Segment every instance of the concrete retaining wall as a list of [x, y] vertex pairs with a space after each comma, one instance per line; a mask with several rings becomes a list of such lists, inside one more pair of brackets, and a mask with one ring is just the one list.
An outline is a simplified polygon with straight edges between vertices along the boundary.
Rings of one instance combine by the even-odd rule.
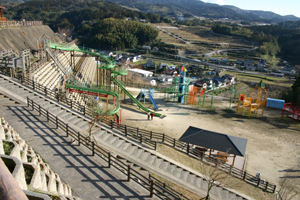
[[0, 51], [2, 51], [8, 49], [12, 49], [16, 52], [19, 52], [19, 50], [23, 50], [28, 49], [33, 50], [37, 50], [37, 39], [44, 35], [45, 34], [50, 37], [53, 41], [57, 42], [61, 42], [61, 41], [52, 30], [49, 26], [43, 25], [41, 26], [19, 27], [14, 28], [10, 28], [0, 29]]
[[[61, 182], [60, 176], [53, 171], [48, 164], [44, 162], [42, 158], [26, 143], [12, 127], [0, 116], [0, 155], [3, 159], [10, 160], [15, 163], [15, 166], [12, 175], [23, 190], [39, 191], [46, 194], [51, 195], [55, 195], [60, 196], [60, 199], [66, 199], [66, 197], [69, 199], [80, 200], [80, 198], [72, 196], [72, 191], [70, 186], [62, 181]], [[9, 156], [4, 154], [3, 142], [9, 142], [15, 145], [14, 147]], [[33, 174], [31, 178], [30, 183], [26, 183], [25, 176], [24, 168], [32, 168]]]

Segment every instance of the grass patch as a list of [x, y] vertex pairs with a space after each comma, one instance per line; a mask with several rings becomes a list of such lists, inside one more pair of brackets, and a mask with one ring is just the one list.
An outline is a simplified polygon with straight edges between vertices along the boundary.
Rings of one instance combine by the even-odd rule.
[[10, 155], [14, 147], [14, 144], [12, 142], [8, 142], [4, 141], [3, 144], [4, 151], [5, 155]]
[[27, 185], [29, 185], [33, 176], [34, 172], [34, 168], [33, 170], [32, 166], [28, 165], [23, 165], [24, 168], [25, 178]]
[[[275, 194], [272, 194], [264, 192], [262, 190], [251, 185], [242, 180], [236, 178], [229, 175], [224, 180], [220, 181], [220, 182], [226, 186], [241, 192], [249, 196], [259, 200], [263, 200], [276, 199]], [[195, 170], [200, 172], [201, 173], [200, 161], [190, 157], [187, 155], [181, 152], [177, 151], [170, 147], [160, 144], [159, 143], [157, 150], [160, 153], [178, 162]]]

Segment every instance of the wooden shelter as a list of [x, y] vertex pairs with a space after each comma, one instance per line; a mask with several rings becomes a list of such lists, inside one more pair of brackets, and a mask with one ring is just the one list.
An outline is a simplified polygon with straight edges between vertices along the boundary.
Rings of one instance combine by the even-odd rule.
[[232, 165], [234, 165], [234, 162], [236, 155], [244, 157], [248, 139], [243, 138], [229, 135], [215, 132], [202, 129], [191, 126], [189, 126], [189, 127], [181, 137], [180, 137], [179, 141], [182, 141], [191, 144], [210, 149], [210, 155], [212, 149], [220, 151], [222, 151], [217, 155], [221, 158], [225, 158], [219, 160], [225, 161], [227, 160], [226, 155], [228, 158], [229, 154], [233, 154], [234, 156], [233, 162]]

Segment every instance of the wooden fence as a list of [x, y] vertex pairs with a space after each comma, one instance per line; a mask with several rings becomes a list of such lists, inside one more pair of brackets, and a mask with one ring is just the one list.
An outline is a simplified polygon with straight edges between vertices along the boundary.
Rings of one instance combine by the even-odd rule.
[[[133, 127], [117, 123], [113, 121], [107, 121], [105, 117], [99, 120], [105, 124], [106, 124], [112, 128], [119, 129], [122, 134], [133, 139], [138, 142], [141, 142], [150, 147], [156, 149], [158, 143], [164, 144], [169, 146], [188, 155], [193, 158], [197, 159], [201, 158], [201, 160], [212, 165], [217, 167], [225, 172], [229, 173], [229, 174], [261, 189], [266, 192], [274, 193], [276, 189], [276, 185], [274, 185], [266, 181], [248, 173], [244, 170], [239, 169], [228, 164], [223, 162], [220, 162], [213, 158], [206, 155], [201, 151], [193, 148], [189, 148], [187, 143], [180, 141], [163, 133], [158, 133], [151, 131], [140, 129], [137, 127]], [[64, 94], [59, 94], [27, 78], [22, 76], [21, 78], [21, 82], [31, 87], [35, 90], [39, 91], [45, 95], [54, 98], [59, 102], [62, 102], [69, 106], [70, 108], [78, 111], [84, 115], [92, 117], [90, 116], [94, 115], [92, 110], [71, 100], [66, 98]]]
[[134, 181], [146, 189], [150, 192], [150, 197], [154, 196], [154, 191], [157, 196], [161, 199], [171, 199], [169, 200], [180, 199], [184, 200], [189, 199], [165, 184], [157, 180], [151, 176], [147, 177], [135, 170], [129, 165], [125, 163], [120, 159], [111, 155], [111, 153], [98, 145], [91, 141], [89, 137], [84, 135], [80, 132], [77, 131], [72, 128], [62, 120], [56, 116], [50, 113], [32, 100], [27, 97], [27, 101], [28, 107], [30, 107], [34, 110], [38, 111], [39, 115], [45, 117], [47, 120], [47, 122], [51, 122], [55, 124], [57, 129], [60, 129], [65, 132], [67, 137], [71, 137], [77, 141], [79, 146], [82, 145], [86, 147], [91, 151], [93, 156], [97, 155], [100, 158], [107, 162], [109, 168], [112, 166], [127, 176], [127, 181], [133, 180]]

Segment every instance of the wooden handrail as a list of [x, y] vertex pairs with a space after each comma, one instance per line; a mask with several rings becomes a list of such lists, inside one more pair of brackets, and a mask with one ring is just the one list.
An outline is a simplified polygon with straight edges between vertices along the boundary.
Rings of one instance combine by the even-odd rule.
[[0, 157], [0, 180], [0, 199], [7, 200], [28, 200], [28, 199], [24, 192], [23, 192], [21, 188], [8, 169]]

